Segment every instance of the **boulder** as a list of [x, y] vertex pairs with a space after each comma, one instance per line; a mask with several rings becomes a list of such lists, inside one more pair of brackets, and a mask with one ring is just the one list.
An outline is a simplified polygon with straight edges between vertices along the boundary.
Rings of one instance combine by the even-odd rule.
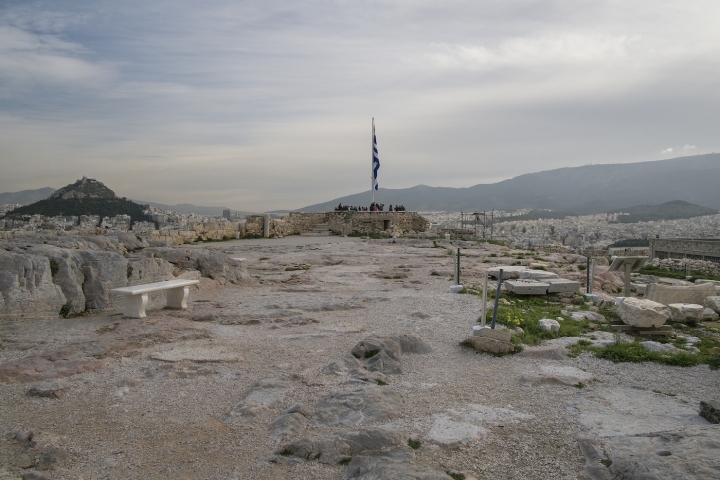
[[710, 308], [704, 308], [703, 313], [703, 320], [716, 321], [720, 318], [720, 315]]
[[513, 352], [515, 348], [515, 345], [508, 341], [504, 341], [482, 336], [470, 336], [459, 344], [475, 349], [476, 351], [494, 354], [505, 354]]
[[542, 270], [524, 270], [520, 272], [519, 279], [530, 280], [538, 280], [555, 279], [559, 279], [559, 275], [555, 273]]
[[539, 371], [525, 373], [520, 378], [521, 383], [535, 386], [545, 384], [555, 384], [569, 386], [577, 386], [578, 384], [590, 382], [594, 378], [592, 374], [571, 366], [563, 366], [551, 364], [540, 365]]
[[703, 305], [708, 308], [712, 309], [715, 313], [720, 313], [720, 296], [709, 296], [704, 299]]
[[276, 440], [297, 434], [306, 428], [308, 413], [300, 404], [295, 404], [290, 407], [279, 417], [271, 424], [272, 432], [269, 438]]
[[670, 304], [669, 306], [671, 313], [671, 320], [678, 322], [683, 322], [696, 323], [699, 321], [703, 320], [704, 308], [702, 305], [692, 304]]
[[558, 332], [560, 327], [560, 323], [555, 320], [549, 319], [539, 319], [540, 330], [545, 331]]
[[701, 401], [699, 415], [706, 420], [712, 424], [720, 424], [720, 402], [714, 401]]
[[645, 299], [666, 305], [673, 303], [677, 303], [696, 304], [703, 305], [706, 297], [716, 296], [715, 285], [711, 283], [674, 286], [662, 285], [658, 283], [654, 283], [649, 285], [644, 296]]
[[50, 263], [47, 257], [22, 253], [15, 253], [0, 251], [0, 318], [45, 317], [57, 317], [62, 307], [66, 302], [66, 298], [60, 286], [53, 284]]
[[619, 305], [617, 309], [617, 314], [625, 324], [638, 327], [659, 327], [672, 317], [669, 308], [662, 304], [651, 300], [632, 298], [629, 297], [624, 299]]

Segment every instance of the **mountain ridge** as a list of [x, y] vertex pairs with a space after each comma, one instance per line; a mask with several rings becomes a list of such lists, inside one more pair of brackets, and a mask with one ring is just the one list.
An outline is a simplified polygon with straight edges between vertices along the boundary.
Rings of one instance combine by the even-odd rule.
[[[526, 208], [560, 210], [582, 214], [600, 213], [612, 209], [625, 208], [629, 205], [656, 205], [676, 200], [681, 200], [720, 210], [720, 192], [716, 187], [720, 182], [720, 154], [708, 154], [673, 159], [621, 164], [601, 164], [562, 168], [524, 174], [492, 184], [479, 184], [463, 188], [418, 186], [402, 189], [379, 189], [375, 196], [376, 200], [387, 205], [403, 204], [410, 211], [470, 211], [495, 209], [508, 211]], [[308, 206], [296, 210], [307, 212], [333, 210], [338, 203], [359, 206], [369, 206], [370, 192], [363, 192]]]

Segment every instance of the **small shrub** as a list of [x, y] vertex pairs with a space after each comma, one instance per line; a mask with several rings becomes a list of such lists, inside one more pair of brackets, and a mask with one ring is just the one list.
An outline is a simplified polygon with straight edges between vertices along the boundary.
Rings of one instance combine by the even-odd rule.
[[413, 439], [408, 439], [408, 443], [407, 441], [408, 446], [414, 450], [415, 450], [419, 449], [422, 443], [421, 442], [421, 441]]
[[586, 265], [581, 264], [577, 266], [579, 270], [584, 271], [582, 270], [586, 270]]
[[50, 266], [51, 274], [53, 277], [58, 273], [59, 269], [59, 265], [57, 262], [57, 261], [51, 259], [49, 262]]
[[445, 472], [454, 480], [465, 480], [465, 475], [461, 473], [453, 473], [449, 471]]
[[379, 353], [381, 351], [377, 349], [373, 349], [375, 350], [370, 350], [365, 352], [364, 356], [366, 357], [364, 358], [370, 358]]
[[271, 258], [267, 257], [263, 257], [259, 258], [259, 261], [269, 260]]
[[376, 381], [377, 385], [381, 386], [385, 386], [389, 384], [388, 383], [382, 380], [379, 379]]
[[68, 318], [71, 310], [71, 304], [68, 302], [62, 306], [60, 310], [59, 315], [65, 318]]

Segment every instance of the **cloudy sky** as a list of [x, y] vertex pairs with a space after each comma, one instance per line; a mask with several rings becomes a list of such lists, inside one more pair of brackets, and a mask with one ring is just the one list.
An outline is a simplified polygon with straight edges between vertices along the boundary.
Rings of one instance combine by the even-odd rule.
[[720, 151], [720, 3], [716, 0], [394, 0], [133, 1], [4, 1], [0, 3], [0, 192], [63, 186], [85, 175], [102, 181], [121, 196], [159, 202], [222, 205], [241, 210], [291, 209], [370, 189], [370, 118], [375, 117], [381, 163], [380, 187], [401, 188], [417, 185], [464, 187], [557, 167], [653, 160]]

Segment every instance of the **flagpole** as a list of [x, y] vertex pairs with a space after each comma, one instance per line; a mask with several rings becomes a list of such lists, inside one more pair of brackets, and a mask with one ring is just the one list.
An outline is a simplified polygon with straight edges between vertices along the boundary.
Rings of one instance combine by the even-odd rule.
[[372, 119], [371, 146], [371, 185], [372, 203], [374, 203], [375, 180], [374, 175], [374, 136], [375, 138], [374, 129], [374, 116]]

